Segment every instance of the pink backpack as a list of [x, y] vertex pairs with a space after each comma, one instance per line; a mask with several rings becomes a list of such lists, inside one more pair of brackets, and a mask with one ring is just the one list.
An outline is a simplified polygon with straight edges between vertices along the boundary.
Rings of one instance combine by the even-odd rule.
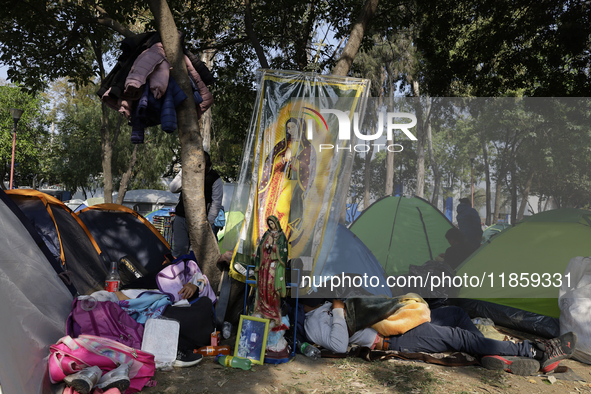
[[48, 364], [50, 381], [55, 384], [62, 381], [66, 376], [90, 366], [98, 366], [104, 373], [112, 370], [124, 363], [130, 364], [129, 376], [130, 380], [130, 387], [126, 390], [125, 394], [140, 392], [144, 386], [153, 386], [155, 382], [151, 381], [155, 371], [154, 355], [137, 349], [131, 348], [113, 340], [90, 335], [82, 335], [75, 339], [68, 336], [63, 337], [55, 344], [50, 346], [50, 354]]
[[125, 311], [116, 303], [109, 301], [98, 302], [94, 308], [88, 311], [83, 309], [79, 300], [75, 299], [72, 305], [72, 310], [67, 319], [66, 326], [66, 334], [74, 338], [82, 334], [92, 335], [112, 339], [130, 347], [138, 349], [141, 347], [144, 329], [142, 325], [138, 323]]

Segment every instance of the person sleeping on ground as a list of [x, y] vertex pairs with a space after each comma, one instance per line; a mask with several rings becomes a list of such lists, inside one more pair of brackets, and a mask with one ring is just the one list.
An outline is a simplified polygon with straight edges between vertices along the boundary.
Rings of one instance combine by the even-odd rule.
[[413, 293], [389, 299], [364, 298], [351, 298], [344, 302], [338, 299], [315, 306], [305, 305], [305, 332], [308, 340], [336, 353], [346, 353], [349, 344], [380, 350], [391, 350], [407, 353], [438, 353], [450, 351], [458, 351], [481, 357], [481, 364], [488, 369], [504, 370], [519, 375], [532, 375], [538, 372], [547, 373], [553, 371], [562, 359], [569, 358], [575, 350], [577, 339], [576, 333], [571, 332], [550, 340], [524, 341], [520, 343], [513, 343], [509, 341], [500, 341], [487, 338], [475, 327], [466, 313], [460, 307], [448, 306], [430, 310], [427, 303], [419, 296]]

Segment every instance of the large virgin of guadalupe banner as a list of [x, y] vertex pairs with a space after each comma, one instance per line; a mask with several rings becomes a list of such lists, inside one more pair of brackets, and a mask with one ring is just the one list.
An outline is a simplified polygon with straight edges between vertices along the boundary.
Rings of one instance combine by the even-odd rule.
[[366, 80], [344, 77], [322, 76], [317, 74], [267, 70], [259, 71], [259, 87], [257, 99], [244, 151], [240, 176], [232, 201], [231, 211], [244, 212], [244, 221], [240, 223], [227, 222], [223, 248], [234, 249], [231, 271], [233, 277], [244, 281], [245, 265], [254, 264], [253, 258], [262, 237], [269, 229], [267, 218], [275, 215], [287, 240], [288, 259], [300, 259], [306, 271], [314, 272], [324, 263], [336, 231], [336, 226], [341, 216], [350, 179], [354, 138], [343, 139], [338, 128], [349, 127], [354, 113], [359, 113], [366, 101], [370, 83]]

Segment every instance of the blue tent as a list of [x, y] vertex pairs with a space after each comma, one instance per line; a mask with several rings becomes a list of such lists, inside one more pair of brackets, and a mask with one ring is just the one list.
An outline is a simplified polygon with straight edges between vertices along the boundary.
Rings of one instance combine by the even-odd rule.
[[[364, 290], [371, 295], [392, 297], [391, 291], [386, 282], [386, 274], [376, 257], [372, 253], [359, 238], [343, 225], [339, 224], [337, 228], [334, 240], [328, 257], [320, 272], [315, 273], [316, 280], [319, 283], [318, 277], [331, 276], [337, 276], [342, 277], [343, 274], [354, 276], [362, 276], [367, 275], [367, 285], [357, 289], [347, 287], [340, 290], [349, 291]], [[377, 278], [377, 283], [375, 278], [371, 284], [370, 282], [371, 277]], [[349, 295], [340, 293], [342, 297]]]
[[154, 216], [170, 216], [170, 213], [171, 207], [165, 207], [151, 212], [146, 215], [145, 216], [145, 217], [149, 222], [153, 224], [153, 220]]

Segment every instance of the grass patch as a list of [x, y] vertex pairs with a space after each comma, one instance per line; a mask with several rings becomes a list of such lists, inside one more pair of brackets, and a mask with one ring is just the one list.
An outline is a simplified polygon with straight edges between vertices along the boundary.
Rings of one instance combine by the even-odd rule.
[[431, 372], [427, 371], [424, 367], [411, 364], [407, 365], [401, 365], [378, 361], [372, 363], [369, 369], [373, 379], [379, 386], [395, 388], [396, 391], [402, 393], [433, 393], [437, 392], [436, 387], [442, 382]]
[[480, 376], [480, 380], [485, 384], [502, 389], [507, 388], [511, 386], [507, 383], [507, 373], [502, 370], [494, 370], [478, 369]]

